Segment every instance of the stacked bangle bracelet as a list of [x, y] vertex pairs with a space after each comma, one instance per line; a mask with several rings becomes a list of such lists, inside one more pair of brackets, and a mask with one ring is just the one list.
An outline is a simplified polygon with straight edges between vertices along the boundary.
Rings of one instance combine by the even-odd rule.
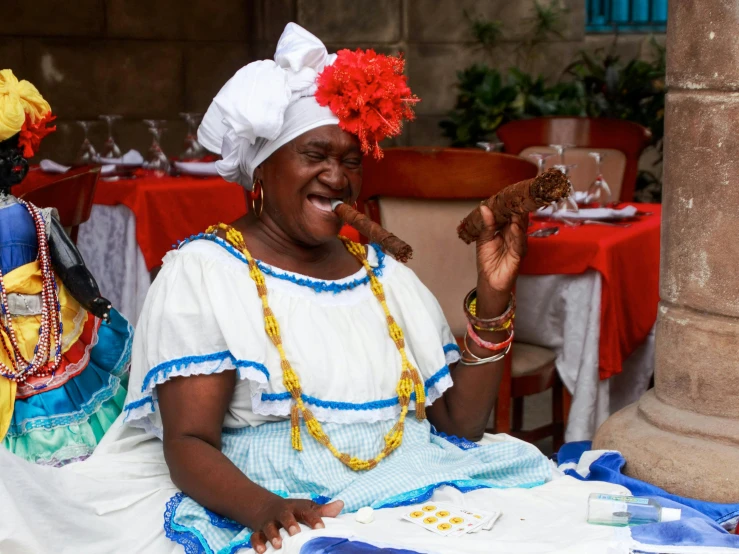
[[[460, 363], [467, 366], [475, 366], [488, 364], [502, 360], [510, 351], [514, 336], [515, 297], [512, 293], [507, 308], [503, 314], [495, 318], [485, 319], [477, 316], [476, 289], [472, 289], [466, 296], [464, 302], [464, 310], [468, 320], [467, 329], [464, 339], [465, 349], [462, 353]], [[478, 335], [477, 331], [497, 332], [508, 331], [507, 339], [499, 343], [494, 343], [484, 340]], [[479, 347], [491, 351], [492, 355], [485, 358], [478, 357], [471, 351], [468, 342], [469, 338]]]

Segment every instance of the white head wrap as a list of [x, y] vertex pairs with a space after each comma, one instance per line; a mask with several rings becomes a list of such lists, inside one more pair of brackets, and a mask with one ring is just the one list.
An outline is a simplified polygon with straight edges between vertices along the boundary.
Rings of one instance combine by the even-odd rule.
[[228, 181], [237, 183], [252, 190], [254, 169], [280, 147], [309, 130], [325, 125], [338, 124], [339, 120], [328, 107], [319, 106], [314, 96], [317, 88], [316, 79], [326, 66], [332, 64], [336, 58], [335, 54], [329, 55], [323, 43], [316, 37], [295, 23], [288, 23], [278, 43], [274, 59], [253, 62], [240, 69], [223, 87], [216, 96], [208, 109], [198, 130], [198, 141], [207, 149], [223, 156], [216, 164], [217, 172]]

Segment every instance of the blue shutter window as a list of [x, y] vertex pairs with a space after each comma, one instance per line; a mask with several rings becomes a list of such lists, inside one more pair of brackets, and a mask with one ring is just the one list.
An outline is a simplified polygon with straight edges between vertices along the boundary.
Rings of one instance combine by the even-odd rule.
[[634, 33], [645, 32], [665, 32], [667, 17], [667, 0], [587, 0], [587, 17], [586, 32], [597, 33], [630, 32]]

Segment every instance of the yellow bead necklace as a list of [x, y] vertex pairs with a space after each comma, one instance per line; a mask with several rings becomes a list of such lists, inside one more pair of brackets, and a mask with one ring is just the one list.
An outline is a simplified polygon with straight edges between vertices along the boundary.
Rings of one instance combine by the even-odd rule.
[[364, 267], [369, 277], [371, 290], [380, 303], [385, 314], [389, 334], [400, 354], [402, 362], [401, 375], [396, 388], [401, 408], [401, 412], [397, 421], [384, 437], [385, 446], [373, 459], [361, 459], [339, 451], [332, 443], [319, 422], [303, 401], [300, 379], [288, 360], [283, 347], [279, 325], [268, 303], [267, 290], [264, 276], [257, 263], [248, 250], [241, 232], [228, 225], [221, 223], [209, 228], [206, 232], [212, 235], [218, 228], [225, 232], [227, 241], [244, 255], [248, 263], [250, 276], [255, 284], [262, 303], [265, 331], [279, 352], [283, 374], [283, 385], [292, 396], [291, 417], [291, 433], [292, 445], [295, 450], [302, 451], [302, 445], [299, 418], [301, 414], [310, 435], [316, 440], [328, 448], [333, 455], [352, 470], [359, 471], [371, 469], [402, 444], [404, 425], [412, 392], [416, 393], [416, 419], [421, 420], [425, 419], [425, 388], [418, 371], [408, 359], [405, 349], [404, 333], [391, 314], [387, 305], [383, 285], [377, 278], [367, 260], [364, 247], [345, 238], [340, 237], [346, 248]]

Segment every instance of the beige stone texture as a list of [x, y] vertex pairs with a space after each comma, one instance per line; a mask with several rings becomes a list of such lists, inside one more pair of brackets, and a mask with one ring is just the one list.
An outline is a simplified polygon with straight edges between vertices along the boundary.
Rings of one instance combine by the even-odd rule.
[[105, 19], [104, 0], [74, 0], [74, 2], [61, 2], [57, 0], [40, 0], [32, 2], [25, 0], [3, 0], [0, 4], [0, 35], [33, 36], [72, 36], [81, 37], [102, 36], [105, 28]]
[[374, 43], [383, 43], [396, 42], [401, 39], [402, 0], [347, 1], [343, 0], [298, 0], [298, 8], [297, 12], [299, 23], [326, 42], [339, 42], [344, 43], [370, 41]]
[[29, 40], [25, 40], [25, 58], [28, 77], [43, 93], [58, 116], [65, 119], [91, 118], [103, 113], [113, 113], [129, 117], [160, 118], [176, 114], [183, 107], [183, 59], [181, 47], [174, 43], [147, 41], [143, 42], [103, 41], [72, 41], [59, 39]]
[[[504, 40], [516, 40], [526, 35], [531, 25], [531, 18], [534, 12], [533, 2], [501, 0], [411, 0], [408, 4], [408, 36], [411, 42], [472, 42], [470, 21], [474, 19], [497, 20], [502, 22]], [[581, 40], [584, 35], [584, 0], [568, 0], [562, 3], [570, 10], [563, 18], [563, 27], [562, 40]], [[552, 40], [561, 40], [554, 36]]]
[[247, 34], [248, 16], [247, 3], [242, 0], [221, 0], [216, 4], [209, 0], [189, 0], [185, 2], [178, 0], [106, 0], [108, 28], [108, 36], [120, 38], [152, 39], [219, 40], [243, 40]]
[[704, 90], [708, 89], [729, 90], [739, 90], [739, 40], [737, 40], [737, 22], [739, 18], [739, 12], [735, 0], [702, 0], [698, 2], [675, 2], [670, 5], [668, 24], [669, 47], [667, 60], [668, 66], [668, 84], [676, 88]]
[[662, 239], [662, 275], [660, 293], [665, 300], [704, 311], [739, 317], [739, 282], [736, 265], [725, 261], [739, 259], [739, 243], [729, 230], [734, 224], [739, 203], [739, 189], [734, 185], [739, 171], [739, 143], [736, 139], [736, 123], [739, 119], [739, 92], [723, 93], [712, 91], [699, 92], [676, 90], [668, 93], [666, 117], [664, 213]]
[[711, 43], [721, 35], [736, 37], [739, 30], [739, 13], [732, 2], [721, 0], [703, 0], [699, 2], [670, 2], [668, 38], [668, 92], [666, 100], [665, 157], [661, 258], [661, 301], [657, 321], [655, 387], [634, 404], [611, 417], [597, 432], [593, 447], [621, 450], [626, 460], [626, 473], [679, 495], [717, 502], [736, 502], [739, 497], [739, 287], [736, 270], [739, 247], [732, 233], [739, 199], [734, 180], [738, 156], [734, 129], [739, 110], [739, 83], [735, 66], [739, 50], [716, 51]]
[[[684, 410], [704, 415], [739, 418], [739, 358], [726, 353], [739, 353], [739, 320], [664, 303], [659, 308], [656, 339], [655, 379], [657, 387], [657, 395], [661, 401]], [[737, 419], [737, 436], [739, 439], [739, 419]]]
[[[666, 430], [653, 424], [648, 418], [661, 409], [644, 401], [655, 399], [653, 391], [648, 391], [639, 403], [627, 407], [610, 417], [600, 428], [593, 444], [594, 449], [618, 449], [626, 460], [625, 472], [631, 476], [658, 486], [673, 494], [722, 503], [736, 503], [739, 492], [739, 446], [735, 441], [722, 440], [706, 435], [706, 428], [724, 428], [726, 434], [731, 433], [734, 439], [739, 435], [737, 420], [726, 418], [711, 418], [710, 425], [703, 419], [697, 421], [692, 412], [667, 408], [669, 412], [664, 418], [672, 417], [672, 426]], [[646, 403], [647, 413], [641, 410]]]
[[185, 89], [186, 93], [185, 106], [187, 110], [204, 112], [208, 107], [212, 99], [220, 89], [240, 68], [249, 63], [251, 59], [248, 44], [227, 43], [190, 43], [185, 50]]

